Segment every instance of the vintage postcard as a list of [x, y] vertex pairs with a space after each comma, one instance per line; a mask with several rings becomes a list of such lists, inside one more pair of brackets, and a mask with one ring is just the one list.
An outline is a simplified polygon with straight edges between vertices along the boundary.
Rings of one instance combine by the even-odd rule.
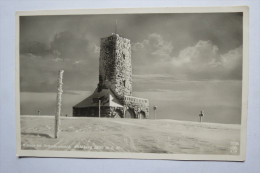
[[16, 60], [17, 156], [52, 157], [161, 159], [192, 160], [211, 160], [244, 161], [246, 156], [246, 130], [248, 93], [249, 25], [249, 7], [180, 7], [178, 8], [154, 8], [63, 10], [53, 11], [21, 11], [16, 13]]

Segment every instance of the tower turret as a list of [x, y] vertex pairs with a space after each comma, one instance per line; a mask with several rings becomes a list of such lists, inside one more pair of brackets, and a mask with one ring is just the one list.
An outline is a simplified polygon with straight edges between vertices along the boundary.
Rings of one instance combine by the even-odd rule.
[[103, 89], [110, 89], [119, 99], [123, 99], [124, 95], [132, 96], [132, 76], [131, 53], [131, 47], [130, 40], [119, 36], [118, 34], [112, 34], [112, 36], [106, 37], [101, 39], [100, 49], [99, 70], [99, 79], [98, 90], [100, 91]]

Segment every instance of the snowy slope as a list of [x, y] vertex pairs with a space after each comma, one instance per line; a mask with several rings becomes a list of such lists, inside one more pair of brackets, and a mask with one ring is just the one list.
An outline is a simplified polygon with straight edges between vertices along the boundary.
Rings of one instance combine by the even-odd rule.
[[53, 139], [54, 133], [54, 120], [53, 116], [43, 116], [39, 117], [35, 116], [21, 116], [21, 129], [22, 149], [53, 150], [80, 150], [85, 151], [132, 152], [155, 153], [171, 153], [208, 154], [239, 154], [240, 129], [240, 125], [205, 123], [169, 120], [155, 120], [147, 119], [143, 120], [135, 119], [83, 118], [64, 117], [61, 121], [61, 130], [59, 139]]

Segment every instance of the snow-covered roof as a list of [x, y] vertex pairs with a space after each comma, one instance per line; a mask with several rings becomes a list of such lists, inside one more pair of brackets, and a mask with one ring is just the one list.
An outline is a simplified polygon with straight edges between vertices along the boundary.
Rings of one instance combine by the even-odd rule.
[[93, 107], [98, 107], [98, 101], [100, 98], [101, 102], [101, 106], [119, 107], [123, 107], [120, 102], [111, 91], [110, 89], [102, 89], [99, 93], [96, 88], [93, 94], [88, 97], [79, 103], [74, 106], [76, 108]]

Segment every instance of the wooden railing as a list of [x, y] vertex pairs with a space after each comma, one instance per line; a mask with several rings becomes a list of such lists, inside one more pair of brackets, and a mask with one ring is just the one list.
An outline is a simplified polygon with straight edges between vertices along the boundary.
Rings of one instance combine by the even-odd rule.
[[149, 100], [147, 99], [141, 98], [130, 96], [124, 96], [124, 101], [127, 102], [132, 102], [145, 104], [149, 104]]

